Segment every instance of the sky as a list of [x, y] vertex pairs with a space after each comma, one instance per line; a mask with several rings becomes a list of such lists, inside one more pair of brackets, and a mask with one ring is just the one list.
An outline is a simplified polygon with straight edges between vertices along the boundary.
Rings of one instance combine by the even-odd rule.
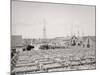
[[69, 36], [74, 34], [82, 36], [84, 35], [94, 36], [95, 34], [95, 7], [93, 6], [76, 5], [64, 4], [47, 3], [35, 2], [19, 1], [18, 1], [12, 1], [12, 15], [11, 30], [11, 34], [14, 35], [22, 35], [23, 38], [43, 38], [43, 29], [45, 24], [46, 32], [46, 38], [63, 37]]

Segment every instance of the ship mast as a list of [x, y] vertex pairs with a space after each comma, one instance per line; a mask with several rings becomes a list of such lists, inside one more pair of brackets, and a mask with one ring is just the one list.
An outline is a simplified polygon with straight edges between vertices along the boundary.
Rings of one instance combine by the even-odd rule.
[[46, 22], [44, 18], [43, 20], [43, 25], [44, 23], [43, 32], [43, 39], [46, 39]]

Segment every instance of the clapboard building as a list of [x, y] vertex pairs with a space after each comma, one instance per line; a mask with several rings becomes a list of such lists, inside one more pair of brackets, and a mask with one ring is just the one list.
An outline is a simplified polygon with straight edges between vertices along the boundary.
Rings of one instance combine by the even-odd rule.
[[22, 50], [23, 44], [22, 36], [18, 35], [12, 35], [11, 38], [11, 49], [14, 50]]
[[83, 40], [83, 47], [86, 48], [95, 48], [96, 42], [96, 37], [94, 36], [87, 36], [82, 38]]

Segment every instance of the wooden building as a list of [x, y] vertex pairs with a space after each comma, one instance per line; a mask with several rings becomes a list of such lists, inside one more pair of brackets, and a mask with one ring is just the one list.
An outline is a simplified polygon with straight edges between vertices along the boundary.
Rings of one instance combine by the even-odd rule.
[[95, 48], [96, 44], [96, 37], [94, 36], [86, 36], [88, 37], [83, 37], [83, 47], [86, 48]]

